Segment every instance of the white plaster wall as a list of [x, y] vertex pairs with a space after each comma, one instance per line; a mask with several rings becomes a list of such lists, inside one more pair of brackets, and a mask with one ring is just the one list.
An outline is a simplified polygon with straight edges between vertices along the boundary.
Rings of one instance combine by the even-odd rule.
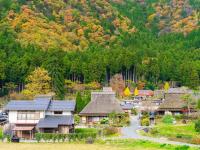
[[[38, 120], [17, 120], [17, 111], [9, 111], [8, 113], [9, 123], [14, 123], [14, 124], [18, 123], [22, 123], [27, 124], [25, 123], [29, 124], [27, 123], [34, 123], [32, 124], [37, 123], [39, 122], [39, 118]], [[44, 113], [45, 115], [44, 111], [40, 111], [40, 118], [44, 118]]]
[[72, 115], [72, 112], [68, 112], [67, 111], [63, 112], [63, 115]]
[[[63, 111], [63, 114], [61, 115], [72, 115], [72, 112], [68, 111]], [[48, 111], [44, 114], [47, 115], [54, 115], [54, 111]], [[59, 116], [58, 114], [57, 116]]]
[[10, 123], [15, 123], [17, 120], [17, 111], [9, 111], [8, 114], [8, 118]]
[[45, 116], [45, 112], [44, 111], [40, 111], [40, 118], [44, 118]]

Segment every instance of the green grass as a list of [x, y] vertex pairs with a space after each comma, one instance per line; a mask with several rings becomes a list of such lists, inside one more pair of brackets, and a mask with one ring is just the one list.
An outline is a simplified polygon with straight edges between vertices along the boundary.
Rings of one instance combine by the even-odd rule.
[[160, 135], [167, 136], [171, 136], [179, 134], [182, 134], [190, 136], [194, 136], [198, 134], [195, 130], [194, 125], [194, 123], [189, 123], [191, 124], [188, 124], [184, 125], [186, 124], [173, 125], [161, 124], [155, 127], [159, 132]]
[[161, 123], [160, 124], [155, 126], [154, 128], [154, 132], [151, 132], [145, 135], [151, 136], [162, 137], [166, 137], [172, 140], [181, 141], [191, 143], [193, 143], [192, 139], [193, 140], [195, 138], [200, 138], [200, 136], [195, 130], [194, 123], [182, 124], [173, 125]]
[[197, 148], [193, 148], [186, 146], [177, 146], [166, 144], [162, 144], [145, 141], [139, 140], [110, 140], [102, 141], [97, 141], [97, 142], [93, 144], [86, 144], [82, 142], [62, 143], [16, 143], [18, 144], [12, 143], [0, 143], [0, 149], [3, 150], [36, 150], [34, 149], [41, 150], [52, 150], [56, 149], [63, 150], [71, 150], [69, 149], [76, 150], [200, 150]]

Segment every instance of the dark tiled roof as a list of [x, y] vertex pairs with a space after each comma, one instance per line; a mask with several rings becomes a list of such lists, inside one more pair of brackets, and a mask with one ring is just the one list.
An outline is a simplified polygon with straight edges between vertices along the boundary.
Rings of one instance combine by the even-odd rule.
[[43, 100], [39, 102], [40, 101], [30, 101], [32, 100], [25, 101], [13, 100], [11, 101], [6, 105], [5, 110], [46, 110], [48, 106], [49, 102], [49, 101], [44, 100], [43, 102]]
[[58, 111], [74, 111], [75, 107], [75, 101], [65, 100], [62, 101], [46, 99], [40, 98], [41, 99], [29, 100], [13, 100], [8, 103], [4, 109], [7, 110], [35, 110]]
[[72, 115], [68, 115], [70, 116], [47, 116], [44, 118], [39, 120], [38, 125], [37, 123], [37, 128], [58, 128], [59, 125], [72, 125], [74, 124], [74, 120]]
[[74, 111], [75, 109], [75, 101], [74, 100], [62, 101], [55, 100], [51, 101], [51, 102], [48, 109], [50, 111], [65, 111], [63, 110], [67, 111], [65, 110], [70, 111]]

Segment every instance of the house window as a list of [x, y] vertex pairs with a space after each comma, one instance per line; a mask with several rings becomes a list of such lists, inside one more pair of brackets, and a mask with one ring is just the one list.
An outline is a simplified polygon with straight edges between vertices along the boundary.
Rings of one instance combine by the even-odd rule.
[[61, 111], [54, 111], [54, 115], [62, 115], [64, 113]]
[[20, 120], [37, 120], [41, 117], [40, 116], [39, 112], [31, 111], [18, 111], [17, 115], [17, 119]]

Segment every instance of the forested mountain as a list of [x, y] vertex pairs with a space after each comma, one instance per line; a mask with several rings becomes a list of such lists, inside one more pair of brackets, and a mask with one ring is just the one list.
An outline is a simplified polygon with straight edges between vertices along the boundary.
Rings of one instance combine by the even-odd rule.
[[0, 0], [0, 81], [2, 89], [5, 84], [12, 82], [20, 86], [24, 84], [28, 75], [37, 67], [44, 67], [49, 71], [50, 75], [56, 78], [54, 82], [60, 82], [64, 79], [76, 80], [87, 83], [94, 81], [101, 83], [107, 83], [112, 75], [121, 72], [125, 80], [142, 81], [147, 81], [153, 84], [165, 81], [177, 81], [182, 85], [192, 86], [193, 85], [199, 85], [200, 69], [200, 31], [199, 27], [200, 11], [200, 0]]

